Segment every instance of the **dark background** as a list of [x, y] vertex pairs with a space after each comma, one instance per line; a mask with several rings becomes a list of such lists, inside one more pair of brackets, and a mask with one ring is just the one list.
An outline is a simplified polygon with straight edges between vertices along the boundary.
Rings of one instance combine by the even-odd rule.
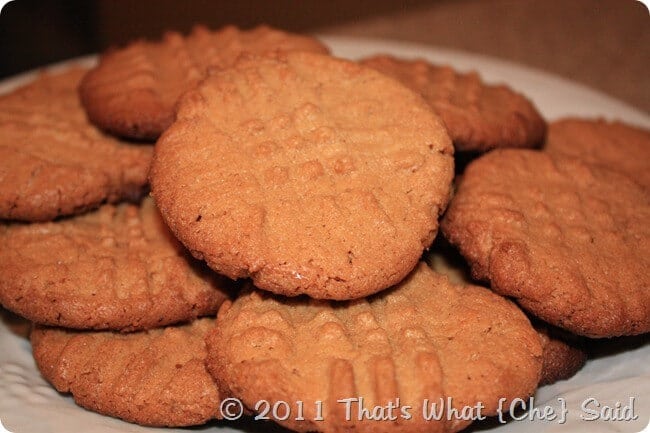
[[431, 0], [365, 0], [359, 1], [337, 0], [239, 0], [232, 1], [184, 0], [64, 0], [56, 1], [14, 0], [6, 5], [0, 16], [0, 77], [4, 77], [48, 63], [81, 55], [99, 52], [113, 45], [121, 45], [134, 38], [143, 37], [156, 40], [168, 28], [188, 33], [193, 24], [200, 23], [216, 28], [229, 24], [234, 24], [246, 28], [264, 23], [290, 31], [308, 32], [312, 29], [407, 9], [411, 7], [432, 2]]
[[417, 42], [492, 56], [540, 69], [586, 85], [650, 113], [650, 16], [648, 10], [637, 0], [278, 0], [14, 0], [6, 5], [0, 15], [0, 78], [60, 60], [102, 51], [111, 46], [124, 44], [131, 39], [141, 37], [157, 40], [167, 28], [187, 32], [195, 22], [215, 28], [231, 23], [246, 28], [263, 23], [290, 31], [393, 39]]

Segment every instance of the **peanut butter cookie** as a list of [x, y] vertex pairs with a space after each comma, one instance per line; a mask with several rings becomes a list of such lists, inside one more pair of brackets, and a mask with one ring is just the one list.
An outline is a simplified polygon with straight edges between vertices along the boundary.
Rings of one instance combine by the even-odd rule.
[[523, 95], [516, 92], [506, 85], [491, 85], [484, 83], [476, 72], [461, 73], [448, 66], [435, 65], [423, 60], [407, 60], [385, 55], [379, 55], [361, 60], [361, 63], [397, 79], [411, 89], [421, 94], [443, 120], [458, 151], [477, 151], [484, 152], [493, 148], [508, 147], [536, 147], [542, 144], [546, 128], [546, 123], [532, 103]]
[[412, 270], [437, 233], [439, 214], [446, 208], [453, 174], [453, 148], [443, 124], [419, 95], [374, 70], [349, 61], [307, 52], [276, 53], [260, 56], [244, 56], [231, 68], [215, 71], [198, 88], [185, 94], [180, 103], [176, 121], [157, 142], [151, 173], [152, 194], [171, 229], [196, 257], [205, 259], [211, 268], [232, 278], [251, 277], [258, 288], [290, 296], [305, 294], [315, 298], [350, 299], [365, 296], [396, 284]]
[[[259, 401], [265, 400], [273, 407], [281, 401], [289, 404], [290, 417], [278, 423], [297, 431], [343, 432], [406, 432], [421, 431], [456, 432], [472, 422], [447, 414], [453, 409], [460, 411], [481, 405], [481, 416], [496, 414], [499, 399], [527, 398], [536, 389], [540, 376], [542, 351], [539, 337], [524, 314], [511, 302], [482, 287], [455, 285], [422, 262], [405, 280], [395, 287], [368, 298], [345, 302], [317, 301], [304, 298], [286, 299], [253, 291], [223, 305], [218, 315], [217, 324], [207, 337], [208, 357], [206, 363], [220, 387], [242, 400], [249, 409], [260, 412]], [[444, 412], [439, 421], [429, 417], [433, 402]], [[386, 416], [383, 420], [367, 419], [363, 410]], [[296, 419], [300, 409], [303, 419]], [[392, 414], [387, 413], [392, 404]]]
[[134, 42], [123, 48], [109, 51], [101, 57], [99, 65], [86, 76], [80, 87], [82, 100], [90, 118], [96, 125], [116, 135], [145, 140], [154, 140], [174, 121], [174, 105], [182, 93], [194, 87], [210, 67], [220, 68], [230, 66], [243, 51], [256, 53], [275, 50], [304, 50], [325, 53], [329, 52], [328, 48], [312, 37], [288, 33], [265, 26], [260, 26], [250, 30], [241, 30], [233, 26], [227, 26], [215, 32], [198, 25], [187, 37], [173, 31], [166, 33], [161, 41], [152, 42], [142, 41]]
[[[580, 337], [546, 324], [538, 320], [533, 320], [532, 325], [539, 335], [541, 339], [543, 349], [540, 385], [547, 385], [573, 376], [584, 366], [587, 356]], [[462, 257], [442, 236], [438, 236], [431, 249], [425, 256], [427, 262], [433, 270], [448, 277], [451, 282], [455, 284], [466, 285], [477, 284], [472, 278], [469, 266]]]
[[127, 143], [105, 135], [90, 124], [78, 100], [77, 85], [87, 70], [80, 67], [74, 67], [69, 70], [57, 73], [43, 73], [31, 83], [8, 94], [0, 96], [0, 219], [35, 221], [51, 220], [59, 216], [76, 214], [98, 206], [104, 202], [115, 202], [125, 199], [137, 200], [146, 192], [147, 176], [152, 153], [152, 147]]
[[221, 393], [205, 367], [206, 350], [205, 336], [214, 323], [214, 319], [204, 318], [188, 324], [126, 334], [111, 332], [82, 332], [57, 328], [37, 327], [32, 331], [31, 339], [35, 361], [43, 376], [60, 392], [72, 394], [76, 403], [87, 409], [134, 423], [150, 426], [184, 426], [199, 425], [220, 416]]
[[4, 225], [0, 227], [0, 302], [7, 308], [37, 323], [81, 329], [102, 329], [129, 330], [150, 328], [214, 313], [227, 296], [230, 283], [193, 258], [171, 234], [160, 217], [152, 199], [147, 199], [139, 206], [131, 204], [105, 205], [98, 210], [76, 217], [54, 222]]
[[650, 206], [650, 191], [622, 173], [587, 163], [580, 159], [528, 150], [497, 150], [479, 158], [468, 166], [442, 223], [443, 233], [469, 262], [475, 278], [489, 281], [493, 290], [516, 299], [529, 312], [551, 324], [587, 337], [606, 337], [641, 334], [650, 331]]
[[600, 119], [565, 118], [552, 122], [549, 126], [548, 136], [543, 150], [549, 153], [577, 157], [590, 163], [602, 165], [610, 169], [620, 171], [630, 176], [645, 187], [650, 189], [650, 131], [618, 121], [608, 121]]

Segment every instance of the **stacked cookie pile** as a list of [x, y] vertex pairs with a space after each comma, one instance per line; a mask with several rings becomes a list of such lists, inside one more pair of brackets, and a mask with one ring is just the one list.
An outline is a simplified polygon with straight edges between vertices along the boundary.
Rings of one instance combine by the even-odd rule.
[[[650, 332], [650, 290], [648, 282], [650, 198], [647, 179], [650, 133], [622, 124], [568, 118], [548, 126], [527, 98], [504, 86], [487, 86], [478, 76], [427, 63], [381, 56], [355, 62], [332, 57], [318, 40], [265, 27], [244, 31], [229, 26], [216, 32], [199, 27], [186, 37], [172, 32], [159, 42], [138, 42], [103, 55], [96, 67], [41, 75], [32, 83], [0, 98], [0, 240], [0, 303], [35, 323], [31, 336], [36, 363], [45, 378], [84, 408], [147, 426], [194, 426], [225, 415], [223, 401], [237, 399], [246, 411], [264, 415], [295, 431], [460, 431], [481, 415], [490, 416], [516, 399], [530, 397], [539, 385], [573, 375], [585, 360], [567, 332], [592, 338]], [[473, 275], [491, 288], [446, 276], [454, 271], [439, 264], [447, 249], [435, 240], [441, 215], [443, 233], [468, 261]], [[460, 178], [454, 174], [454, 150], [473, 160]], [[450, 416], [426, 417], [425, 402], [436, 403]], [[481, 410], [465, 417], [468, 407]]]

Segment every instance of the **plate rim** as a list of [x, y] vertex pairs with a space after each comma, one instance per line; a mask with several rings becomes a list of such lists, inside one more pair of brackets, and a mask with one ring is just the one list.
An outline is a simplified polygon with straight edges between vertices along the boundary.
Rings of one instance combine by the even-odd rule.
[[[438, 56], [458, 57], [471, 60], [468, 65], [474, 62], [486, 62], [498, 68], [514, 70], [521, 74], [536, 77], [535, 79], [550, 83], [556, 83], [577, 89], [579, 93], [586, 93], [597, 96], [596, 100], [604, 102], [606, 106], [622, 108], [623, 121], [629, 122], [628, 116], [631, 112], [638, 117], [643, 126], [650, 128], [650, 117], [645, 113], [617, 99], [589, 87], [557, 75], [516, 63], [489, 56], [425, 44], [387, 39], [323, 34], [316, 36], [332, 48], [334, 54], [351, 50], [350, 46], [356, 45], [359, 50], [365, 52], [380, 48], [385, 51], [407, 53], [423, 53], [425, 58], [432, 60]], [[0, 80], [0, 94], [27, 82], [32, 79], [42, 70], [53, 71], [67, 68], [74, 64], [91, 66], [99, 59], [96, 53], [49, 64]], [[186, 432], [187, 430], [147, 428], [129, 424], [112, 418], [109, 426], [101, 426], [101, 432], [125, 431], [144, 432], [163, 431], [171, 433]], [[8, 339], [14, 349], [28, 343], [13, 334], [0, 319], [0, 343], [5, 343]], [[6, 389], [0, 388], [0, 409], [6, 407], [27, 406], [25, 399], [13, 404], [8, 402], [2, 403], [2, 400], [10, 400], [14, 397]], [[0, 374], [3, 367], [16, 362], [19, 357], [3, 351], [0, 355]], [[228, 427], [219, 429], [209, 426], [212, 431], [236, 433], [241, 431]], [[4, 419], [4, 414], [0, 412], [0, 417], [5, 423], [5, 427], [10, 428]], [[38, 370], [34, 370], [37, 379], [42, 381]], [[649, 352], [650, 346], [646, 345], [643, 353]], [[85, 409], [73, 406], [74, 412]], [[55, 428], [49, 432], [59, 433], [55, 426], [50, 426]], [[15, 433], [25, 433], [25, 430], [16, 430]], [[549, 394], [553, 388], [545, 388]], [[66, 400], [71, 402], [69, 395]], [[31, 368], [35, 368], [32, 361]], [[84, 420], [90, 419], [84, 416]]]

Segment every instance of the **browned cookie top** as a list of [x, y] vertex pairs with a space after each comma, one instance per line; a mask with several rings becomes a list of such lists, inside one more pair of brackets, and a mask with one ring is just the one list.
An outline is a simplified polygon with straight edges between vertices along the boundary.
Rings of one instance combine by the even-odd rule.
[[83, 329], [143, 329], [191, 319], [201, 315], [214, 313], [226, 297], [227, 282], [202, 264], [193, 259], [167, 229], [151, 199], [147, 199], [139, 206], [128, 204], [103, 206], [99, 210], [80, 216], [55, 222], [0, 226], [0, 302], [7, 308], [37, 323]]
[[214, 323], [213, 319], [204, 318], [183, 326], [169, 327], [127, 334], [107, 332], [82, 332], [55, 328], [37, 327], [32, 331], [31, 338], [35, 361], [43, 376], [60, 392], [71, 393], [78, 405], [93, 411], [143, 425], [156, 426], [185, 426], [202, 424], [209, 420], [220, 416], [220, 392], [205, 367], [204, 361], [206, 357], [205, 336]]
[[[447, 432], [460, 430], [471, 423], [443, 416], [442, 421], [424, 420], [421, 407], [434, 403], [446, 405], [449, 397], [456, 410], [481, 403], [483, 415], [495, 414], [499, 399], [525, 398], [536, 390], [541, 367], [541, 341], [523, 313], [509, 301], [481, 287], [454, 285], [422, 263], [398, 286], [371, 297], [343, 303], [273, 297], [256, 291], [224, 304], [219, 313], [216, 326], [207, 338], [208, 356], [206, 363], [221, 389], [230, 391], [251, 409], [260, 400], [289, 402], [293, 415], [297, 409], [295, 401], [304, 402], [304, 421], [297, 421], [292, 417], [281, 424], [298, 431], [411, 432], [416, 431]], [[392, 413], [398, 417], [398, 422], [358, 421], [358, 403], [351, 403], [351, 421], [346, 421], [346, 404], [337, 400], [360, 398], [365, 409], [399, 402], [400, 407], [410, 406], [411, 419], [401, 418], [399, 408]], [[314, 421], [319, 414], [317, 401], [321, 401], [321, 421]]]
[[197, 25], [188, 37], [175, 32], [167, 32], [161, 41], [151, 42], [137, 41], [121, 49], [109, 51], [101, 57], [99, 65], [88, 74], [80, 88], [83, 103], [91, 120], [100, 127], [117, 135], [141, 139], [155, 140], [174, 120], [174, 105], [181, 94], [196, 85], [210, 67], [229, 67], [243, 51], [256, 53], [273, 50], [302, 50], [327, 53], [328, 49], [314, 38], [288, 33], [265, 26], [260, 26], [250, 30], [240, 30], [232, 25], [214, 32]]
[[103, 134], [88, 122], [77, 96], [77, 85], [87, 70], [77, 67], [61, 73], [41, 75], [31, 83], [8, 94], [0, 96], [0, 219], [9, 219], [35, 221], [49, 220], [58, 216], [78, 213], [96, 206], [105, 201], [114, 202], [124, 198], [136, 199], [143, 193], [147, 180], [147, 174], [152, 152], [152, 147], [128, 144]]
[[251, 277], [259, 288], [291, 296], [305, 293], [316, 298], [349, 299], [368, 295], [395, 284], [409, 273], [436, 234], [439, 216], [448, 200], [453, 168], [452, 145], [441, 122], [420, 97], [386, 76], [354, 63], [322, 55], [296, 52], [244, 57], [233, 67], [213, 73], [194, 91], [188, 92], [180, 102], [177, 120], [158, 141], [151, 173], [152, 191], [164, 217], [177, 236], [197, 257], [204, 258], [212, 268], [233, 278]]
[[443, 233], [470, 262], [474, 278], [489, 280], [493, 289], [502, 294], [515, 297], [522, 306], [533, 314], [552, 324], [582, 335], [594, 337], [639, 334], [650, 331], [650, 215], [650, 191], [642, 187], [625, 175], [569, 157], [556, 156], [529, 150], [496, 150], [478, 159], [468, 167], [442, 223]]
[[[579, 371], [586, 362], [587, 354], [583, 349], [579, 338], [565, 331], [547, 325], [540, 321], [533, 321], [533, 326], [540, 336], [543, 348], [542, 361], [542, 371], [539, 385], [545, 385], [569, 378]], [[439, 235], [431, 249], [426, 255], [426, 260], [433, 270], [448, 277], [452, 283], [462, 285], [473, 284], [470, 268], [460, 254]]]
[[616, 121], [611, 122], [600, 119], [566, 118], [552, 122], [549, 126], [548, 135], [544, 150], [550, 153], [578, 157], [590, 163], [598, 164], [627, 174], [647, 188], [650, 188], [650, 131], [620, 122]]
[[456, 149], [460, 151], [486, 151], [493, 148], [504, 147], [535, 147], [541, 144], [544, 138], [546, 126], [545, 122], [532, 103], [524, 96], [503, 85], [489, 85], [483, 82], [477, 73], [461, 73], [449, 67], [431, 64], [424, 60], [407, 60], [384, 55], [379, 55], [361, 60], [363, 64], [395, 78], [411, 89], [421, 94], [443, 120], [448, 130]]

